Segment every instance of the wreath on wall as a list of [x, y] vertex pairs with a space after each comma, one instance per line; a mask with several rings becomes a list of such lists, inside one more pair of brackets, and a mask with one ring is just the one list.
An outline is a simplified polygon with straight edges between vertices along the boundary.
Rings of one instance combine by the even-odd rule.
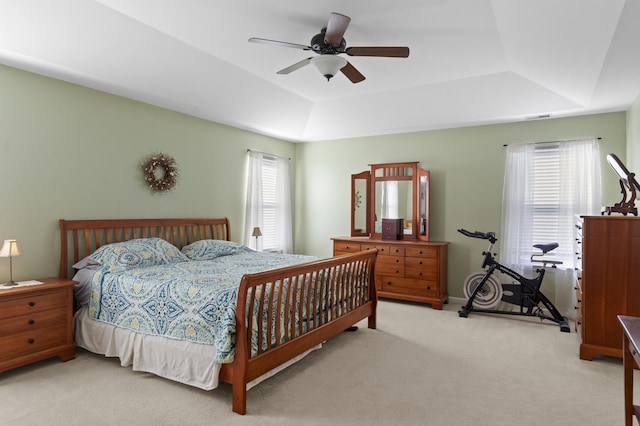
[[179, 177], [178, 168], [174, 158], [161, 153], [150, 156], [146, 161], [142, 163], [142, 167], [144, 175], [144, 179], [147, 185], [153, 193], [160, 193], [167, 192], [173, 189], [176, 185]]

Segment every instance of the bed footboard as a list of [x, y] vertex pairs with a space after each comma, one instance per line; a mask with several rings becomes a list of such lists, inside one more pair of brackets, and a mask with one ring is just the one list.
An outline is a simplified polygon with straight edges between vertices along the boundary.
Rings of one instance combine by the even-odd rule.
[[244, 275], [240, 285], [236, 315], [236, 340], [233, 367], [228, 370], [228, 374], [221, 374], [221, 379], [232, 384], [233, 411], [244, 415], [246, 411], [246, 389], [247, 383], [336, 335], [363, 319], [368, 317], [368, 327], [375, 330], [377, 301], [374, 278], [374, 268], [377, 250], [370, 250], [265, 272]]

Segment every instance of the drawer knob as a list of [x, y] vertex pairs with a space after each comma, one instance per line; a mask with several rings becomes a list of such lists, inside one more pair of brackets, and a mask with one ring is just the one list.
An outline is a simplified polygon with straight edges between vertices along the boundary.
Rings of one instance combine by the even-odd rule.
[[31, 319], [28, 321], [29, 326], [30, 325], [34, 325], [35, 324], [35, 320]]
[[33, 307], [37, 304], [33, 301], [31, 301], [27, 304], [31, 307]]
[[429, 290], [432, 288], [429, 286], [427, 286], [426, 289]]
[[421, 261], [419, 261], [419, 265], [422, 265], [424, 263]]
[[398, 263], [399, 261], [399, 259], [396, 259], [395, 262]]
[[28, 338], [28, 343], [31, 344], [32, 344], [36, 341], [32, 338], [30, 338], [29, 340]]

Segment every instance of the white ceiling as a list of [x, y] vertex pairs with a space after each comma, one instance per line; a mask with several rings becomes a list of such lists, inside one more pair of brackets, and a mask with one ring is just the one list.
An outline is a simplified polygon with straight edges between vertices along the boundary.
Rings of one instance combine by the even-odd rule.
[[[0, 63], [39, 73], [225, 124], [293, 141], [313, 141], [523, 120], [546, 114], [556, 117], [626, 110], [640, 93], [640, 0], [363, 0], [310, 2], [289, 0], [0, 0]], [[307, 51], [247, 42], [251, 36], [308, 45], [312, 36], [325, 26], [331, 11], [352, 17], [345, 35], [347, 46], [410, 46], [410, 58], [346, 57], [367, 79], [355, 85], [340, 73], [328, 83], [312, 65], [284, 76], [275, 72], [315, 54]]]

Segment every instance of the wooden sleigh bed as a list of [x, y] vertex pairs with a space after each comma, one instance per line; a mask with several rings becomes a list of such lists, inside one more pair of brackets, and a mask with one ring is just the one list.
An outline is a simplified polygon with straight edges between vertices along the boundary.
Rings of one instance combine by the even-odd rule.
[[[288, 266], [261, 272], [245, 273], [240, 280], [235, 311], [235, 342], [233, 362], [221, 364], [218, 379], [232, 385], [232, 408], [235, 413], [246, 414], [247, 384], [280, 368], [367, 317], [369, 328], [376, 329], [376, 297], [373, 273], [377, 250], [363, 252]], [[74, 273], [73, 265], [107, 244], [118, 243], [141, 238], [162, 238], [179, 249], [200, 240], [231, 240], [228, 218], [173, 218], [166, 219], [63, 220], [59, 220], [61, 244], [59, 278], [71, 278]]]

